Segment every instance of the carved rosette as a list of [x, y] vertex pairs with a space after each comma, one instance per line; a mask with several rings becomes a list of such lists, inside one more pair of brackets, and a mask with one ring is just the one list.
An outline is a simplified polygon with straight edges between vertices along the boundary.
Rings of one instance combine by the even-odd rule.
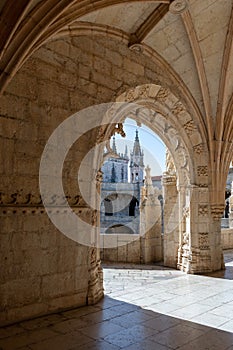
[[187, 10], [188, 6], [187, 1], [185, 0], [173, 0], [170, 5], [169, 10], [171, 13], [176, 14], [180, 14], [186, 10]]

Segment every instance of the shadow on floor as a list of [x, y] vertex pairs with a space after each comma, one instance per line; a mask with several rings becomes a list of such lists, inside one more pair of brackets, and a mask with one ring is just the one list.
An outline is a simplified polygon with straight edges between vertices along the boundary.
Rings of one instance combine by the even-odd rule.
[[106, 295], [105, 298], [96, 305], [84, 307], [27, 321], [0, 329], [0, 350], [26, 349], [37, 350], [116, 350], [120, 349], [129, 350], [169, 350], [173, 349], [186, 350], [200, 350], [209, 349], [228, 350], [233, 349], [233, 334], [228, 332], [169, 316], [142, 308], [132, 304], [116, 300]]

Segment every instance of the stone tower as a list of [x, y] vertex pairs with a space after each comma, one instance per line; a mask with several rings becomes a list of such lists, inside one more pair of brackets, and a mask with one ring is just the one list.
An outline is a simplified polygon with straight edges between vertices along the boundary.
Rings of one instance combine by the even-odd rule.
[[126, 146], [124, 154], [120, 153], [117, 152], [116, 142], [115, 141], [115, 137], [113, 137], [112, 146], [112, 150], [115, 155], [115, 157], [109, 157], [104, 163], [101, 169], [103, 173], [103, 182], [106, 183], [127, 183], [128, 181], [128, 165], [129, 159], [127, 153], [127, 146]]
[[144, 172], [144, 154], [142, 150], [141, 149], [140, 143], [138, 135], [138, 130], [136, 130], [136, 134], [134, 143], [133, 150], [130, 154], [130, 182], [133, 183], [141, 183], [143, 182]]

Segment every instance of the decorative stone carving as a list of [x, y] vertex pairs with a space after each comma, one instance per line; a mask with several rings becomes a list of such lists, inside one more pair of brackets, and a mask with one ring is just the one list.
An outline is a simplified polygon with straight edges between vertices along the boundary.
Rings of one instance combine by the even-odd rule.
[[168, 149], [166, 149], [166, 174], [171, 175], [177, 174], [176, 173], [176, 171], [173, 159]]
[[199, 245], [199, 249], [202, 250], [206, 250], [210, 248], [209, 244], [209, 240], [208, 233], [206, 232], [202, 233], [199, 233], [198, 241]]
[[208, 167], [206, 166], [198, 166], [197, 169], [197, 175], [200, 176], [208, 176]]
[[185, 109], [185, 108], [183, 104], [179, 101], [177, 101], [174, 105], [172, 109], [172, 113], [177, 116], [178, 114], [186, 110]]
[[143, 45], [139, 43], [137, 43], [129, 45], [129, 49], [135, 52], [136, 53], [142, 53], [144, 51], [143, 46]]
[[204, 149], [204, 147], [202, 143], [199, 144], [194, 146], [193, 148], [194, 152], [198, 154], [198, 155], [202, 153]]
[[[43, 207], [44, 205], [41, 198], [39, 194], [23, 192], [23, 190], [20, 190], [13, 193], [7, 194], [3, 192], [0, 192], [0, 206], [3, 207]], [[44, 201], [47, 207], [67, 207], [67, 202], [72, 207], [86, 207], [87, 205], [81, 195], [74, 195], [72, 196], [68, 195], [64, 197], [58, 196], [55, 194], [50, 197], [44, 199]]]
[[188, 232], [184, 232], [183, 235], [183, 246], [187, 247], [189, 244], [189, 233]]
[[97, 172], [96, 177], [96, 182], [100, 184], [102, 183], [103, 176], [103, 172], [99, 169]]
[[176, 175], [169, 175], [165, 173], [167, 172], [163, 173], [162, 181], [165, 186], [167, 184], [170, 185], [175, 183], [176, 185], [177, 180]]
[[97, 249], [94, 247], [90, 247], [89, 254], [89, 275], [88, 288], [88, 292], [87, 305], [91, 305], [95, 303], [103, 297], [103, 273], [100, 265], [100, 261], [97, 258]]
[[199, 205], [198, 208], [198, 215], [201, 216], [208, 216], [208, 206], [206, 205]]
[[169, 90], [165, 88], [161, 87], [157, 95], [157, 99], [162, 102], [165, 102], [169, 94]]
[[187, 218], [190, 216], [190, 208], [188, 207], [184, 207], [183, 210], [183, 215], [186, 219]]
[[186, 10], [187, 10], [188, 4], [187, 6], [187, 1], [185, 0], [173, 0], [170, 5], [169, 7], [169, 11], [174, 14], [180, 14]]
[[131, 102], [135, 100], [137, 95], [135, 93], [136, 90], [135, 89], [132, 89], [128, 90], [128, 91], [125, 96], [125, 101], [127, 102]]
[[196, 125], [195, 125], [193, 120], [188, 121], [184, 126], [183, 126], [186, 132], [189, 136], [193, 134], [194, 130], [195, 132], [197, 128]]
[[140, 97], [143, 98], [141, 97], [147, 98], [149, 93], [150, 86], [148, 85], [143, 85], [138, 91], [139, 98]]
[[225, 206], [224, 204], [220, 204], [218, 205], [211, 205], [211, 213], [214, 221], [215, 220], [217, 221], [220, 220], [223, 214]]

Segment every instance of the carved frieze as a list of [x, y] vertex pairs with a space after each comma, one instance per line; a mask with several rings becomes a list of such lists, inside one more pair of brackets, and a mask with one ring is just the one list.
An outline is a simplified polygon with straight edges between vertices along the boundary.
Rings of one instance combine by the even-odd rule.
[[[15, 191], [14, 193], [10, 193], [0, 192], [0, 206], [3, 207], [43, 207], [44, 205], [42, 201], [41, 195], [32, 193], [23, 192], [21, 189], [20, 191]], [[68, 195], [64, 197], [55, 194], [47, 198], [44, 198], [44, 203], [49, 207], [67, 207], [67, 201], [70, 207], [78, 207], [80, 206], [85, 207], [87, 202], [83, 199], [81, 195]]]

